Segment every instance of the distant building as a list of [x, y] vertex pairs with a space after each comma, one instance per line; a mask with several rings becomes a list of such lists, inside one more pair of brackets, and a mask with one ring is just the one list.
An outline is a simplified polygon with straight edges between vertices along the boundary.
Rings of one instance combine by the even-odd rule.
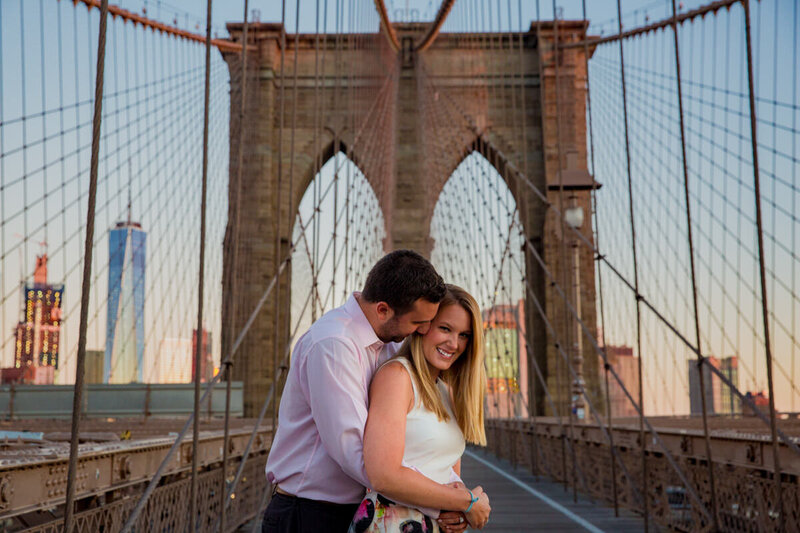
[[[703, 365], [703, 377], [705, 384], [706, 409], [708, 414], [736, 414], [741, 412], [741, 403], [732, 391], [730, 387], [723, 382], [716, 373], [712, 371], [712, 367], [716, 369], [730, 380], [738, 388], [738, 359], [735, 355], [721, 359], [709, 355]], [[697, 360], [693, 358], [688, 361], [689, 388], [690, 398], [690, 411], [692, 415], [702, 415], [702, 400], [700, 388], [700, 375]]]
[[[201, 360], [201, 371], [200, 373], [202, 382], [210, 381], [213, 377], [214, 369], [212, 351], [212, 334], [207, 330], [203, 328], [202, 333]], [[198, 331], [193, 329], [191, 362], [192, 374], [191, 380], [194, 381], [195, 377], [195, 357], [197, 346]]]
[[[761, 412], [768, 415], [769, 413], [769, 396], [763, 391], [758, 391], [756, 392], [746, 392], [745, 397], [752, 401]], [[747, 403], [743, 407], [742, 411], [745, 416], [756, 416], [754, 411]]]
[[524, 300], [520, 299], [515, 305], [497, 305], [485, 310], [483, 314], [485, 333], [485, 361], [487, 376], [487, 402], [488, 408], [487, 417], [528, 417], [528, 367], [527, 344], [522, 332], [525, 321]]
[[193, 356], [192, 347], [193, 342], [189, 339], [175, 338], [165, 338], [161, 341], [156, 362], [155, 382], [160, 383], [188, 383], [192, 381]]
[[143, 378], [145, 285], [146, 247], [146, 234], [139, 223], [130, 221], [130, 205], [128, 220], [117, 224], [109, 233], [109, 265], [106, 342], [104, 366], [104, 383], [120, 383], [141, 382]]
[[[700, 380], [700, 373], [698, 367], [698, 361], [694, 358], [688, 359], [688, 368], [690, 403], [690, 412], [693, 416], [702, 414], [702, 402]], [[706, 410], [708, 414], [715, 414], [715, 406], [721, 401], [721, 390], [719, 396], [719, 401], [715, 402], [716, 391], [715, 384], [718, 384], [718, 380], [712, 379], [711, 365], [715, 368], [719, 368], [719, 361], [716, 357], [708, 356], [703, 366], [703, 379], [705, 386], [705, 394]]]
[[[742, 403], [738, 396], [734, 394], [730, 387], [721, 383], [721, 404], [716, 412], [728, 414], [738, 414], [742, 412]], [[721, 360], [720, 369], [721, 373], [729, 379], [735, 387], [739, 387], [738, 358], [735, 356], [726, 357]]]
[[0, 370], [0, 383], [5, 384], [21, 384], [44, 385], [50, 385], [54, 384], [55, 370], [54, 366], [47, 366], [27, 365], [19, 368], [13, 367]]
[[[628, 391], [634, 398], [638, 398], [639, 380], [638, 370], [639, 358], [633, 355], [633, 347], [621, 345], [609, 345], [604, 348], [610, 364]], [[639, 415], [636, 409], [626, 395], [618, 381], [612, 377], [609, 377], [609, 388], [608, 392], [612, 417], [616, 418], [635, 417]]]
[[103, 383], [104, 375], [104, 366], [105, 352], [102, 350], [87, 350], [85, 355], [84, 372], [84, 379], [87, 384], [94, 384]]
[[52, 285], [47, 283], [47, 254], [37, 256], [33, 284], [26, 284], [24, 288], [24, 306], [22, 312], [22, 318], [15, 328], [15, 368], [22, 368], [26, 366], [51, 366], [58, 369], [60, 346], [59, 339], [61, 326], [64, 285]]
[[14, 329], [14, 366], [0, 370], [0, 382], [7, 384], [15, 383], [22, 384], [53, 384], [59, 363], [60, 339], [64, 285], [47, 284], [47, 254], [37, 256], [32, 284], [25, 284], [23, 288], [24, 301], [20, 320]]

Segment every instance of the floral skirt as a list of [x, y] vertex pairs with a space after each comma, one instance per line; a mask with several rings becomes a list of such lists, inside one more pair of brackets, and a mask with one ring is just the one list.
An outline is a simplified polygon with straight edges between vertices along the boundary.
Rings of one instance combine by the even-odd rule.
[[374, 492], [368, 492], [355, 514], [348, 533], [440, 533], [438, 523], [418, 510], [397, 504]]

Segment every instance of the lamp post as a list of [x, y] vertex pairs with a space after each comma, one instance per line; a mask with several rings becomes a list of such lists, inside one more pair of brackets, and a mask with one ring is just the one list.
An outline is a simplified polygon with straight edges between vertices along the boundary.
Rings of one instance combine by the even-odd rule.
[[[583, 373], [582, 340], [582, 332], [579, 320], [581, 316], [580, 269], [580, 256], [579, 241], [577, 236], [571, 239], [572, 257], [572, 296], [576, 317], [574, 322], [575, 326], [574, 341], [572, 348], [571, 361], [574, 372], [574, 377], [572, 383], [572, 395], [571, 408], [577, 419], [581, 420], [585, 419], [585, 405], [583, 395], [584, 386]], [[567, 226], [576, 231], [580, 230], [584, 220], [584, 210], [578, 203], [578, 197], [574, 194], [569, 197], [570, 207], [564, 211], [564, 220]]]
[[[579, 197], [588, 198], [592, 191], [600, 188], [602, 185], [594, 180], [593, 176], [585, 169], [576, 168], [577, 154], [567, 153], [567, 168], [559, 170], [553, 181], [548, 183], [548, 190], [555, 193], [568, 195], [568, 208], [564, 209], [563, 216], [564, 225], [576, 231], [564, 230], [570, 237], [583, 226], [585, 213], [579, 202]], [[571, 265], [564, 265], [565, 269], [571, 266], [572, 289], [570, 297], [575, 310], [574, 331], [574, 342], [571, 348], [570, 358], [575, 377], [572, 381], [571, 410], [579, 420], [585, 419], [584, 377], [583, 372], [582, 341], [583, 333], [580, 321], [582, 313], [581, 308], [580, 241], [577, 234], [568, 243], [572, 249]], [[590, 291], [587, 305], [590, 309], [594, 302], [594, 293]], [[597, 376], [593, 371], [588, 375], [594, 380]], [[560, 237], [565, 240], [569, 236], [565, 234]], [[589, 329], [594, 325], [588, 324]], [[592, 385], [596, 386], [593, 380]]]

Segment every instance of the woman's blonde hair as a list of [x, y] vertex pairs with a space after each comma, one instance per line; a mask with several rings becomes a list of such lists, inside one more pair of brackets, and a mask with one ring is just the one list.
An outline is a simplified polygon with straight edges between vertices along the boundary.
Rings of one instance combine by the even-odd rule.
[[[484, 400], [486, 377], [484, 365], [484, 343], [483, 322], [480, 309], [474, 298], [462, 288], [448, 284], [446, 293], [439, 307], [439, 311], [451, 305], [459, 305], [470, 314], [471, 328], [471, 335], [463, 354], [446, 370], [441, 373], [440, 378], [451, 388], [456, 420], [466, 440], [471, 443], [486, 446], [484, 422]], [[422, 335], [414, 333], [405, 340], [396, 357], [403, 357], [411, 361], [414, 371], [413, 378], [417, 384], [422, 403], [429, 410], [437, 414], [439, 420], [448, 421], [449, 415], [432, 375], [422, 349]]]

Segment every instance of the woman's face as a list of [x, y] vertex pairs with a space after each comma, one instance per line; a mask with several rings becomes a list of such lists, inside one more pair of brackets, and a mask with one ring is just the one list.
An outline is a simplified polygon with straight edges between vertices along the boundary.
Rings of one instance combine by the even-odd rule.
[[458, 304], [451, 304], [438, 310], [429, 330], [422, 338], [422, 347], [424, 355], [431, 369], [433, 375], [438, 377], [440, 372], [449, 368], [464, 352], [472, 335], [470, 313]]

